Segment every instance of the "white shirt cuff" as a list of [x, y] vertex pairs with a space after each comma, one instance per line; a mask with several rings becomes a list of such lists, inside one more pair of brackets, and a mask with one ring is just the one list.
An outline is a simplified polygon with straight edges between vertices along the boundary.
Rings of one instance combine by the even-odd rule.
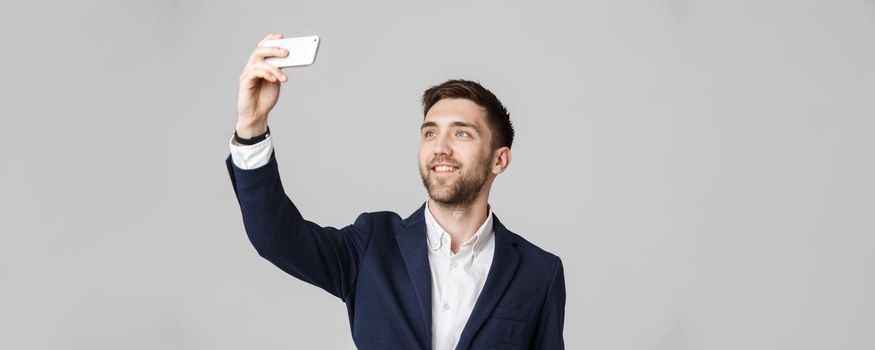
[[239, 169], [249, 170], [258, 168], [268, 163], [272, 153], [273, 148], [270, 134], [264, 140], [252, 145], [241, 145], [236, 142], [232, 133], [230, 141], [230, 148], [232, 161]]

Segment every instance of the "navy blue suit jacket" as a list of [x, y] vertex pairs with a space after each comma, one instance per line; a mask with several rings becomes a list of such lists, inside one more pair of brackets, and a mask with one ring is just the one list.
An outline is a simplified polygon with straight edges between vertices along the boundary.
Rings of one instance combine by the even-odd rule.
[[[305, 219], [284, 192], [274, 152], [267, 165], [246, 171], [234, 165], [230, 156], [225, 161], [240, 206], [247, 235], [259, 254], [287, 273], [323, 289], [343, 300], [346, 304], [354, 342], [359, 349], [431, 349], [432, 324], [431, 277], [427, 252], [427, 236], [424, 218], [425, 204], [404, 220], [395, 212], [372, 212], [359, 215], [354, 224], [341, 228], [323, 227]], [[504, 227], [493, 213], [495, 248], [493, 261], [485, 283], [459, 341], [457, 349], [564, 349], [563, 333], [565, 294], [563, 267], [560, 258], [537, 247]]]

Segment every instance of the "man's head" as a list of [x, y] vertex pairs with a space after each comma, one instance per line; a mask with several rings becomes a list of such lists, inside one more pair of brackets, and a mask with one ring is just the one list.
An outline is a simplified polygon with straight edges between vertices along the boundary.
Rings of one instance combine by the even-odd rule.
[[432, 200], [449, 207], [468, 207], [481, 194], [486, 196], [495, 177], [506, 169], [511, 161], [510, 148], [515, 134], [506, 109], [494, 94], [475, 82], [463, 80], [450, 80], [425, 91], [422, 98], [424, 117], [420, 136], [421, 140], [419, 166], [423, 182]]

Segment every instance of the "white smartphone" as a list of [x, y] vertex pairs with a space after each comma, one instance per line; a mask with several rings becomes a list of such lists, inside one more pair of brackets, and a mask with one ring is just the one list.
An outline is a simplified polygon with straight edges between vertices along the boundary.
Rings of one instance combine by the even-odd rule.
[[317, 50], [320, 39], [317, 34], [313, 36], [297, 37], [280, 39], [266, 40], [262, 43], [262, 47], [280, 47], [288, 50], [289, 54], [285, 57], [269, 57], [265, 59], [265, 62], [273, 65], [279, 68], [287, 67], [308, 65], [312, 64], [315, 60]]

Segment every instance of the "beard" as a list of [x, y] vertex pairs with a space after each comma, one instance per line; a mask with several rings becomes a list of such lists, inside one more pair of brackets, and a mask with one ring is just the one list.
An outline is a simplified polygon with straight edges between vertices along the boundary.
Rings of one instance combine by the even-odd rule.
[[[476, 198], [480, 191], [487, 181], [490, 170], [491, 160], [488, 156], [483, 162], [472, 167], [460, 167], [456, 170], [457, 174], [445, 175], [435, 175], [428, 167], [424, 169], [420, 165], [420, 172], [423, 184], [428, 192], [430, 198], [442, 206], [454, 208], [462, 208], [470, 206]], [[457, 162], [451, 162], [451, 164], [460, 164]]]

